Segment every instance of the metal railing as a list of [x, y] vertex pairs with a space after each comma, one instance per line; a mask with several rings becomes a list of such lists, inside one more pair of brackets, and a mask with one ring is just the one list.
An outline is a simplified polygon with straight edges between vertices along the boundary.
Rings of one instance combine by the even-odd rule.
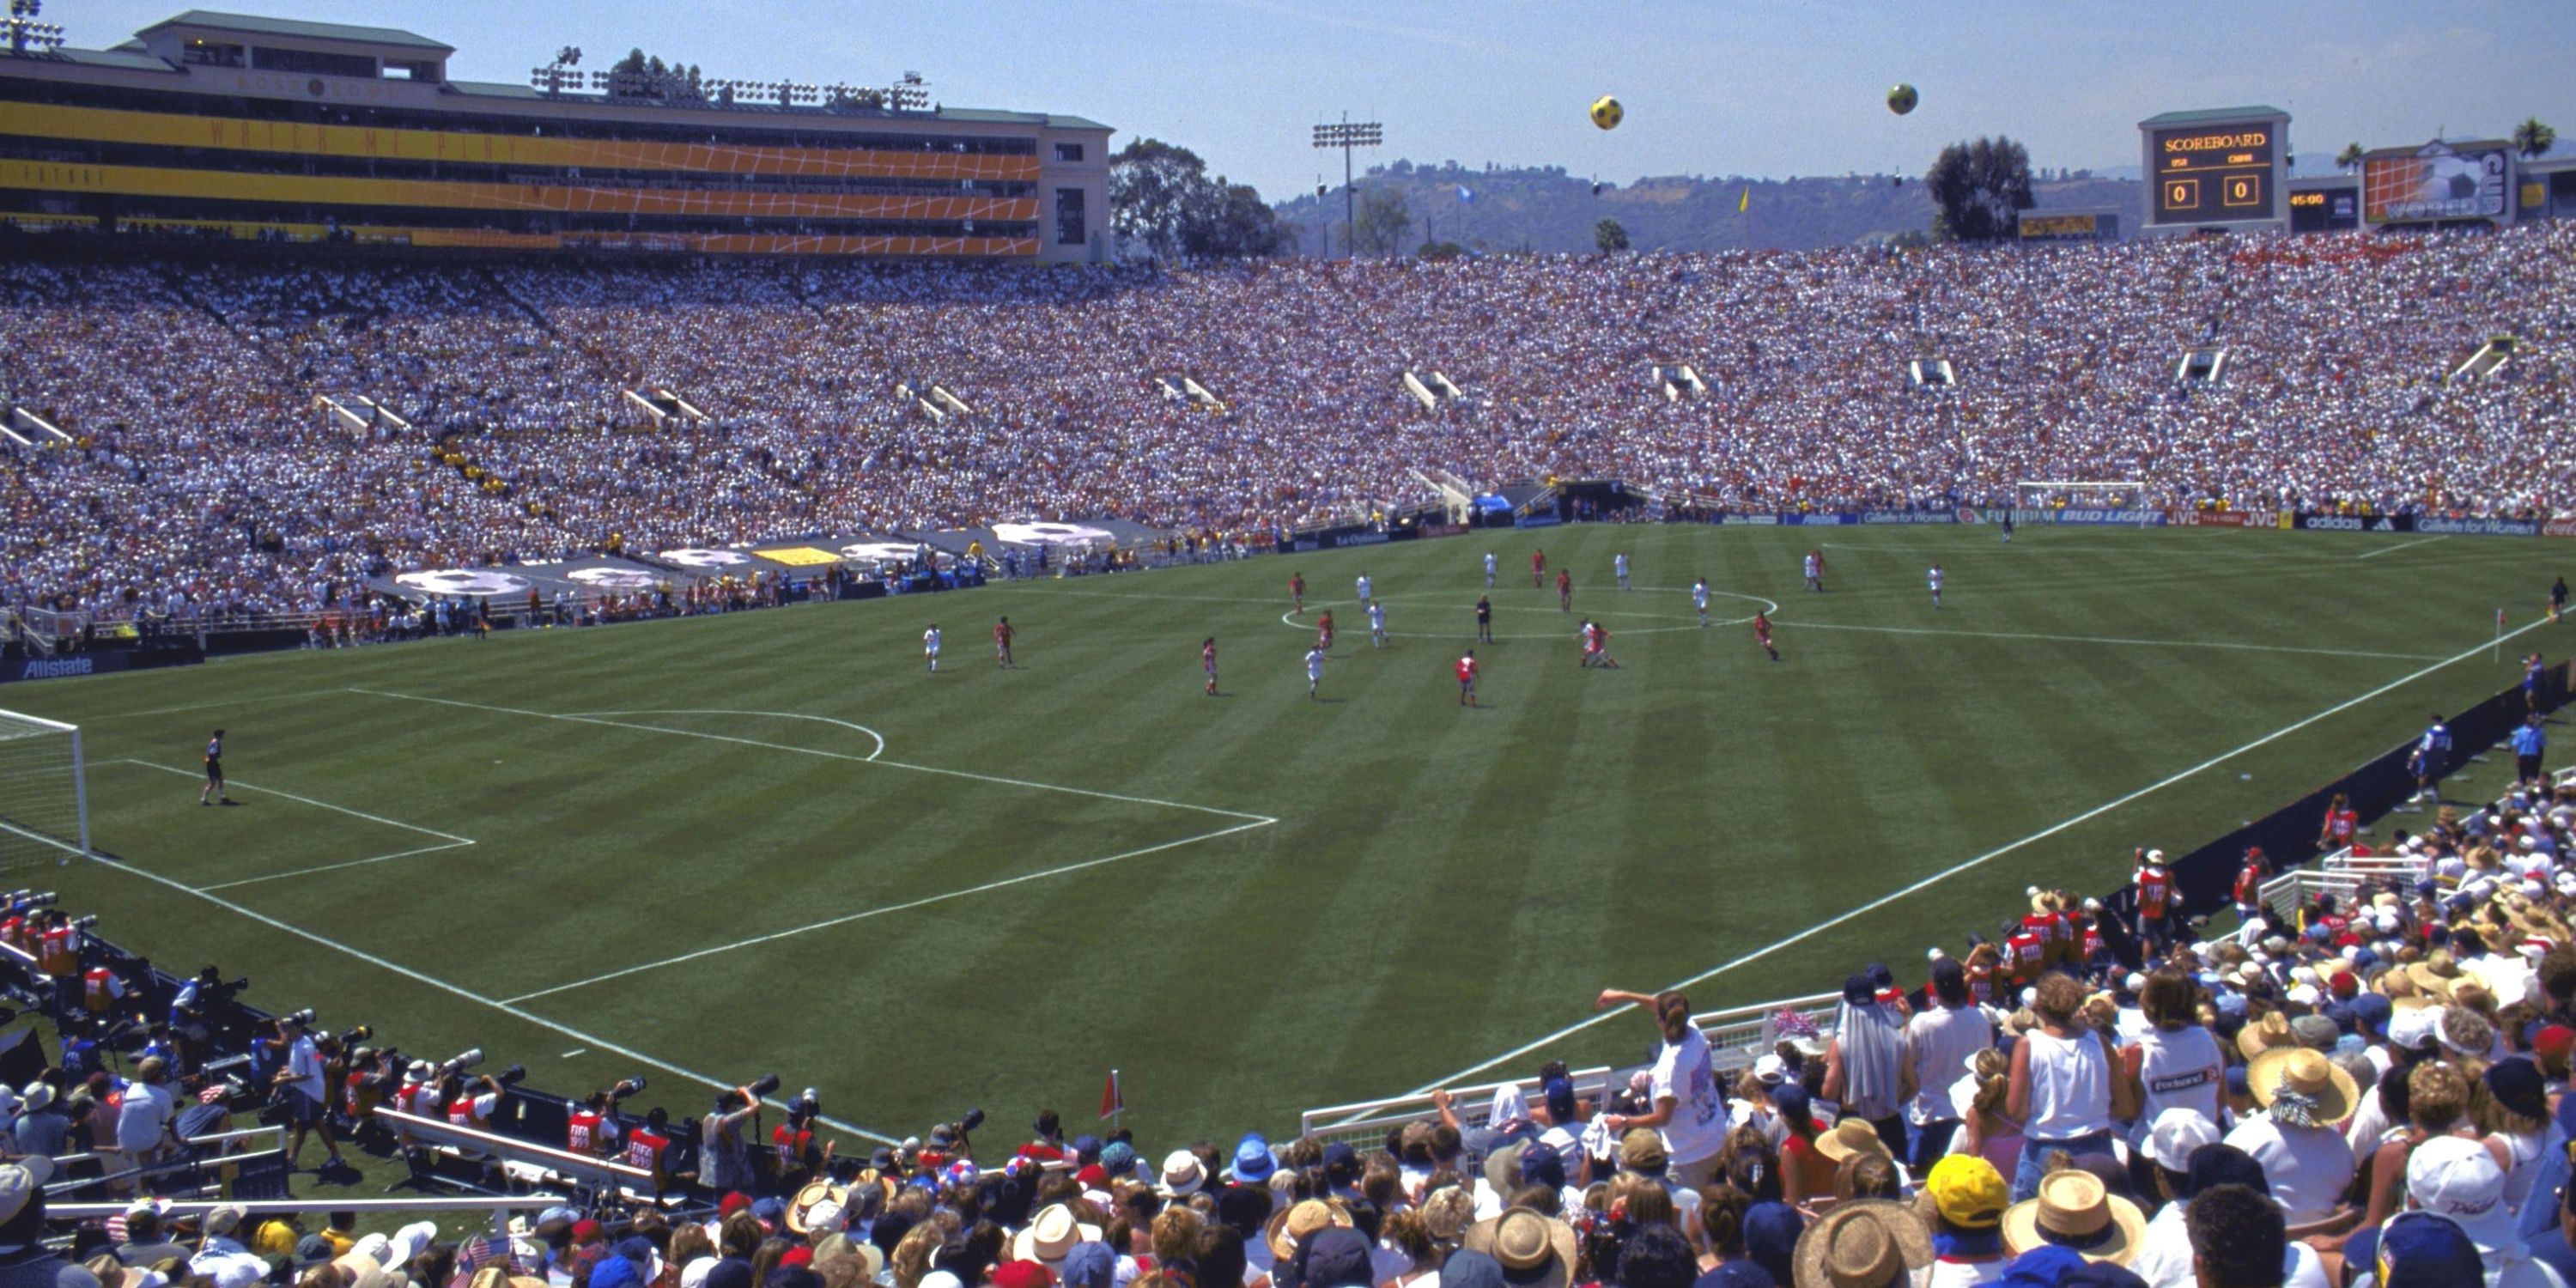
[[2298, 909], [2320, 894], [2333, 894], [2341, 904], [2350, 902], [2362, 891], [2380, 885], [2392, 878], [2410, 883], [2421, 878], [2428, 868], [2422, 858], [2394, 855], [2359, 855], [2350, 847], [2325, 856], [2316, 868], [2295, 868], [2260, 885], [2257, 896], [2263, 907], [2285, 918], [2294, 918]]
[[[1775, 1021], [1782, 1011], [1798, 1013], [1815, 1022], [1821, 1035], [1830, 1036], [1840, 993], [1810, 995], [1698, 1014], [1691, 1018], [1709, 1044], [1714, 1065], [1723, 1074], [1747, 1068], [1761, 1055], [1770, 1052], [1781, 1038]], [[1341, 1141], [1361, 1146], [1377, 1144], [1389, 1130], [1417, 1121], [1438, 1121], [1439, 1113], [1428, 1092], [1310, 1109], [1301, 1113], [1300, 1134], [1325, 1142]], [[1465, 1126], [1485, 1125], [1494, 1091], [1505, 1086], [1517, 1086], [1532, 1096], [1540, 1089], [1535, 1076], [1445, 1089], [1452, 1099], [1451, 1113]], [[1578, 1096], [1600, 1097], [1626, 1069], [1602, 1066], [1569, 1072]]]
[[[490, 1211], [494, 1233], [506, 1232], [506, 1214], [517, 1211], [536, 1211], [571, 1203], [565, 1196], [546, 1194], [503, 1196], [470, 1196], [440, 1195], [411, 1198], [366, 1198], [329, 1197], [279, 1200], [186, 1200], [169, 1203], [168, 1216], [175, 1219], [200, 1218], [220, 1207], [237, 1207], [252, 1216], [352, 1211], [358, 1214], [469, 1211]], [[70, 1221], [111, 1218], [123, 1215], [131, 1205], [128, 1201], [100, 1203], [47, 1203], [46, 1214], [49, 1221]]]

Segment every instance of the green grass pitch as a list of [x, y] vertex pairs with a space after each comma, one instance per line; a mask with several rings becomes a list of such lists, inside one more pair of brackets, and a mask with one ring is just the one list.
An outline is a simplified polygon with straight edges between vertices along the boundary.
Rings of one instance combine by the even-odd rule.
[[[1684, 981], [1703, 1010], [1828, 988], [1869, 958], [1915, 973], [1926, 947], [1995, 926], [2033, 882], [2111, 889], [2134, 843], [2188, 849], [2514, 680], [2516, 651], [2565, 649], [2557, 629], [2535, 625], [2489, 655], [2494, 613], [2534, 623], [2560, 547], [2533, 541], [2028, 527], [2007, 547], [1990, 527], [1789, 529], [1585, 526], [654, 624], [227, 660], [194, 669], [21, 685], [0, 703], [84, 726], [96, 844], [126, 861], [24, 872], [169, 969], [213, 961], [254, 975], [252, 1001], [360, 1023], [432, 1056], [478, 1044], [564, 1093], [643, 1071], [676, 1115], [705, 1107], [688, 1074], [817, 1085], [832, 1118], [898, 1137], [981, 1102], [1008, 1122], [1045, 1103], [1082, 1117], [1114, 1064], [1143, 1140], [1292, 1130], [1299, 1108], [1393, 1093], [1445, 1079], [1587, 1019], [1596, 990]], [[1648, 1027], [1631, 1016], [1579, 1029], [1496, 1066], [1642, 1059]], [[1470, 638], [1485, 549], [1501, 560], [1479, 711], [1460, 710], [1449, 667]], [[222, 724], [240, 809], [197, 807], [196, 750]], [[1340, 627], [1320, 702], [1308, 701], [1302, 662], [1321, 605]], [[1575, 618], [1607, 623], [1622, 670], [1578, 669]], [[1527, 579], [1533, 544], [1575, 576], [1575, 615]], [[1391, 643], [1372, 650], [1352, 582], [1365, 569], [1388, 609]], [[1018, 669], [994, 667], [987, 632], [1001, 613], [1021, 628]], [[1741, 619], [1775, 601], [1781, 663], [1766, 661]], [[1198, 643], [1219, 637], [1223, 697], [1202, 696]], [[1801, 592], [1799, 554], [1824, 544], [1828, 594]], [[948, 635], [940, 674], [924, 674], [919, 635], [934, 620]], [[1696, 626], [1686, 588], [1704, 574], [1718, 626]], [[1291, 571], [1310, 583], [1308, 614], [1283, 622]], [[1945, 608], [1932, 610], [1923, 574], [1937, 560], [1949, 574]], [[1630, 553], [1636, 590], [1613, 589], [1611, 557]]]

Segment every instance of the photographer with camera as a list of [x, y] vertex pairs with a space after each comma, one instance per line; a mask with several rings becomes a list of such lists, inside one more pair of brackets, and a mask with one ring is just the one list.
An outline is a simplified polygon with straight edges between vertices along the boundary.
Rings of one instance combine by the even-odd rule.
[[266, 1045], [283, 1051], [283, 1064], [272, 1078], [272, 1106], [292, 1128], [287, 1167], [294, 1170], [308, 1131], [318, 1129], [328, 1155], [318, 1175], [347, 1169], [328, 1118], [323, 1112], [327, 1094], [322, 1056], [305, 1029], [314, 1014], [308, 1010], [283, 1016], [273, 1022], [274, 1036], [263, 1040]]
[[179, 1039], [183, 1070], [192, 1072], [201, 1068], [211, 1056], [215, 1026], [214, 1019], [219, 1003], [224, 1000], [219, 968], [210, 964], [180, 986], [171, 1001], [170, 1026]]
[[566, 1151], [597, 1157], [613, 1157], [619, 1153], [620, 1132], [616, 1105], [645, 1089], [646, 1081], [641, 1075], [621, 1080], [608, 1089], [594, 1092], [582, 1101], [568, 1104]]
[[818, 1091], [808, 1087], [795, 1099], [788, 1102], [786, 1122], [771, 1131], [770, 1140], [773, 1171], [782, 1190], [802, 1183], [804, 1179], [821, 1174], [828, 1168], [834, 1143], [826, 1140], [817, 1147], [815, 1125], [820, 1113]]
[[707, 1188], [720, 1192], [749, 1189], [757, 1182], [742, 1127], [762, 1109], [761, 1096], [775, 1091], [781, 1083], [777, 1074], [766, 1074], [749, 1084], [718, 1094], [713, 1111], [698, 1123], [701, 1149], [700, 1180]]

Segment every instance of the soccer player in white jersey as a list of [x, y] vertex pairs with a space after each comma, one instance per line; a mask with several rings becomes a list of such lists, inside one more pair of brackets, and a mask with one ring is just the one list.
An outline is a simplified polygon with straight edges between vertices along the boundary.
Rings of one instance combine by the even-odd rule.
[[1691, 598], [1696, 610], [1700, 627], [1704, 629], [1709, 626], [1708, 607], [1709, 592], [1704, 576], [1696, 579], [1691, 589]]
[[1619, 589], [1623, 591], [1629, 590], [1629, 557], [1623, 552], [1619, 552], [1614, 555], [1614, 574]]
[[1823, 568], [1823, 558], [1820, 551], [1811, 549], [1804, 557], [1802, 562], [1804, 584], [1803, 589], [1820, 592], [1824, 589], [1821, 584], [1821, 575]]
[[1932, 606], [1937, 610], [1941, 608], [1941, 599], [1944, 576], [1941, 567], [1936, 563], [1930, 567], [1927, 573], [1927, 583], [1929, 588]]
[[1383, 646], [1387, 638], [1386, 634], [1384, 610], [1381, 603], [1370, 599], [1367, 606], [1367, 615], [1370, 627], [1373, 648]]
[[1364, 605], [1370, 602], [1372, 598], [1372, 584], [1369, 576], [1364, 570], [1356, 579], [1357, 598]]
[[1305, 664], [1309, 682], [1309, 699], [1317, 698], [1321, 674], [1326, 660], [1326, 654], [1322, 647], [1318, 646], [1311, 649], [1305, 656]]
[[1483, 554], [1483, 561], [1485, 584], [1490, 589], [1494, 584], [1497, 566], [1497, 559], [1495, 554], [1489, 550]]
[[924, 654], [928, 673], [936, 674], [942, 638], [940, 629], [933, 623], [926, 630], [923, 637]]

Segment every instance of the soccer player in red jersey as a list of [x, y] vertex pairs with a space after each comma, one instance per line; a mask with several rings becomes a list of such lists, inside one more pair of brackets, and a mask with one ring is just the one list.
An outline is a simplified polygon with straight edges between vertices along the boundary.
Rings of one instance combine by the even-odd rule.
[[1292, 613], [1302, 613], [1303, 601], [1306, 585], [1301, 572], [1293, 573], [1289, 583], [1293, 604]]
[[1596, 665], [1610, 669], [1618, 669], [1619, 665], [1614, 656], [1608, 653], [1607, 643], [1609, 634], [1606, 626], [1595, 622], [1592, 627], [1596, 655]]
[[993, 630], [993, 636], [997, 654], [997, 667], [1008, 668], [1016, 665], [1012, 653], [1012, 644], [1015, 637], [1015, 631], [1006, 616], [999, 618]]
[[1570, 570], [1560, 570], [1557, 575], [1556, 583], [1559, 596], [1561, 611], [1570, 612], [1571, 596]]
[[2338, 792], [2331, 800], [2322, 825], [2318, 845], [2321, 851], [2331, 853], [2347, 848], [2353, 844], [2358, 831], [2358, 812], [2350, 807], [2347, 796]]
[[1217, 648], [1214, 637], [1207, 637], [1202, 643], [1202, 660], [1205, 677], [1205, 695], [1210, 696], [1218, 696]]
[[1333, 642], [1334, 629], [1331, 610], [1326, 608], [1321, 614], [1318, 623], [1317, 649], [1328, 651]]
[[1545, 569], [1545, 558], [1543, 550], [1534, 549], [1531, 555], [1531, 569], [1534, 589], [1543, 588], [1543, 577]]
[[1773, 644], [1771, 623], [1763, 611], [1757, 610], [1752, 622], [1753, 631], [1758, 643], [1773, 662], [1782, 660]]
[[1460, 704], [1472, 707], [1478, 706], [1474, 685], [1480, 669], [1471, 648], [1455, 665], [1455, 671], [1460, 687]]

